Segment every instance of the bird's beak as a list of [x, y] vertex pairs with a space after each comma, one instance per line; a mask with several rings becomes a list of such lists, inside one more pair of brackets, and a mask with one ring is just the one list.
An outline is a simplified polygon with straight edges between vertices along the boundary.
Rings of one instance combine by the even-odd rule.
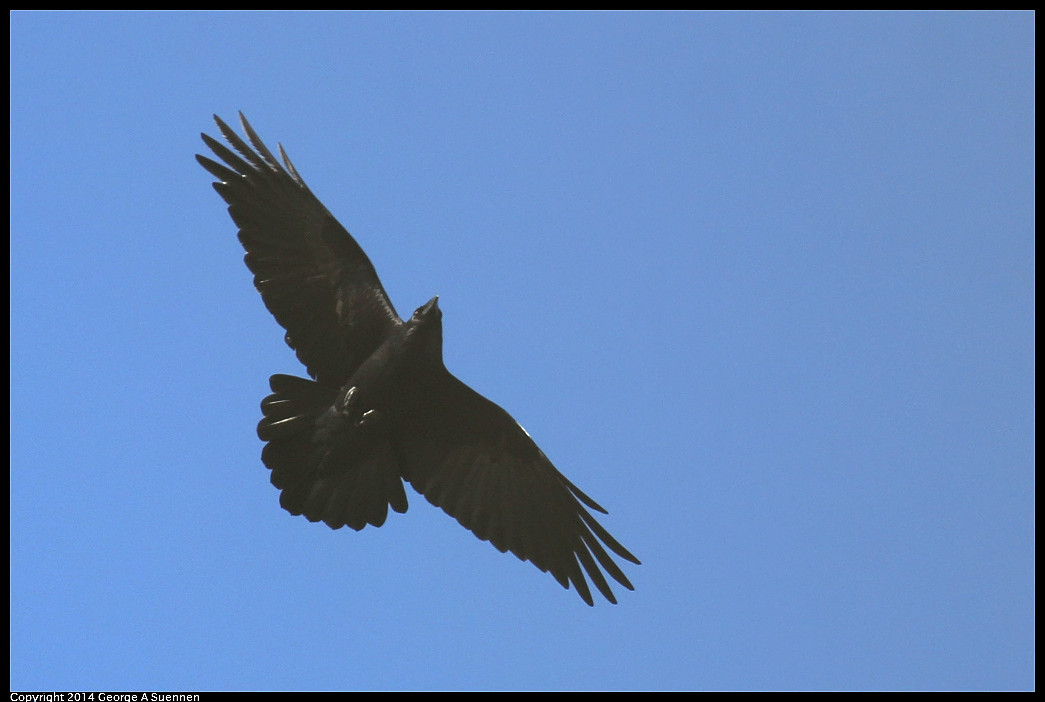
[[422, 307], [422, 314], [425, 315], [429, 314], [432, 310], [438, 310], [438, 294], [430, 300]]

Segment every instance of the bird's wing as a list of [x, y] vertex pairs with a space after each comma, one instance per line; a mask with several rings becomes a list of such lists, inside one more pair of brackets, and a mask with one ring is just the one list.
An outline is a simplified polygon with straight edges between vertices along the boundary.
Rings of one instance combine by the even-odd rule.
[[401, 322], [365, 253], [308, 188], [280, 146], [283, 166], [264, 145], [241, 113], [240, 118], [250, 146], [215, 115], [218, 128], [237, 154], [206, 134], [200, 136], [224, 165], [197, 154], [197, 161], [219, 180], [213, 186], [229, 206], [229, 213], [239, 229], [239, 238], [246, 251], [245, 262], [254, 275], [254, 282], [266, 305], [281, 326], [287, 330], [286, 339], [313, 378], [340, 386]]
[[610, 602], [617, 603], [602, 571], [630, 590], [634, 588], [606, 550], [638, 565], [639, 561], [604, 529], [587, 510], [606, 511], [560, 474], [523, 428], [506, 412], [444, 370], [419, 388], [413, 410], [402, 418], [393, 441], [404, 477], [429, 501], [454, 517], [479, 538], [532, 563], [542, 571], [550, 572], [563, 587], [573, 586], [589, 605], [594, 604], [584, 573]]

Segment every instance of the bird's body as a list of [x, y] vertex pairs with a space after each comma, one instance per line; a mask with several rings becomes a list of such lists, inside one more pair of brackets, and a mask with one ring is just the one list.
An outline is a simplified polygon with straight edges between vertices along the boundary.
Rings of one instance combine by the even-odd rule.
[[258, 290], [312, 379], [275, 374], [270, 380], [272, 394], [263, 400], [258, 435], [266, 444], [261, 455], [285, 510], [337, 528], [384, 524], [388, 508], [405, 513], [408, 504], [403, 479], [479, 537], [551, 573], [566, 588], [571, 582], [588, 605], [593, 603], [584, 572], [608, 600], [616, 602], [602, 571], [630, 590], [632, 585], [603, 547], [636, 564], [640, 562], [604, 530], [585, 508], [606, 512], [557, 471], [525, 431], [508, 413], [467, 386], [445, 369], [442, 356], [442, 315], [436, 297], [417, 309], [406, 322], [397, 315], [370, 262], [356, 242], [312, 194], [280, 147], [282, 166], [240, 115], [250, 146], [215, 116], [219, 129], [238, 154], [206, 135], [202, 138], [225, 165], [202, 156], [196, 159], [219, 180], [213, 185], [228, 204]]

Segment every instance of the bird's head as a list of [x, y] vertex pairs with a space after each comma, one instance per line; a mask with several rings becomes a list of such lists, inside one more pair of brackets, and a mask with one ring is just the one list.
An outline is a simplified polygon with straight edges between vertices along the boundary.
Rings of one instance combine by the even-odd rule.
[[[430, 319], [441, 320], [441, 311], [438, 305], [438, 294], [423, 305], [414, 311], [411, 321], [415, 321], [420, 322], [421, 320]], [[422, 322], [426, 324], [431, 322]]]
[[407, 325], [407, 334], [415, 348], [421, 348], [424, 356], [442, 361], [442, 326], [441, 322], [442, 314], [438, 304], [438, 296], [435, 296], [423, 305], [415, 310]]

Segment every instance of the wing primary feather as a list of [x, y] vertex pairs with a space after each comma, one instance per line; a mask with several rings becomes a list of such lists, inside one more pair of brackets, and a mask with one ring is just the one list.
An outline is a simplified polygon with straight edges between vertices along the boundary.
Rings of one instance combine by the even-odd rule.
[[601, 571], [592, 558], [592, 556], [585, 544], [581, 543], [574, 549], [585, 570], [601, 594], [613, 604], [617, 603], [613, 593]]
[[608, 511], [588, 496], [564, 476], [560, 472], [559, 477], [573, 494], [588, 507], [597, 511], [603, 514], [608, 514]]
[[630, 590], [634, 589], [630, 582], [614, 561], [611, 559], [597, 539], [592, 533], [586, 531], [582, 535], [583, 540], [590, 551], [605, 571], [611, 575], [616, 581]]
[[641, 565], [641, 562], [622, 545], [603, 527], [589, 514], [582, 510], [580, 510], [581, 517], [598, 538], [619, 556], [637, 565]]
[[281, 143], [278, 146], [279, 151], [286, 167], [290, 174], [300, 183], [304, 186], [304, 181], [301, 177], [286, 153]]
[[251, 143], [259, 154], [263, 157], [267, 165], [276, 169], [280, 168], [279, 163], [258, 136], [241, 111], [239, 113], [241, 124]]
[[225, 122], [215, 115], [214, 118], [222, 134], [231, 145], [258, 170], [268, 169], [279, 170], [278, 163], [274, 164], [269, 163], [259, 154], [248, 146]]
[[223, 183], [228, 182], [239, 177], [237, 173], [201, 155], [197, 155], [196, 159], [206, 170]]
[[568, 561], [568, 578], [581, 598], [590, 606], [594, 606], [594, 602], [589, 588], [577, 558], [571, 555]]
[[[206, 134], [201, 134], [203, 140], [212, 151], [235, 171], [241, 177], [255, 170], [254, 168], [233, 152]], [[231, 179], [223, 182], [234, 182], [238, 179]]]

